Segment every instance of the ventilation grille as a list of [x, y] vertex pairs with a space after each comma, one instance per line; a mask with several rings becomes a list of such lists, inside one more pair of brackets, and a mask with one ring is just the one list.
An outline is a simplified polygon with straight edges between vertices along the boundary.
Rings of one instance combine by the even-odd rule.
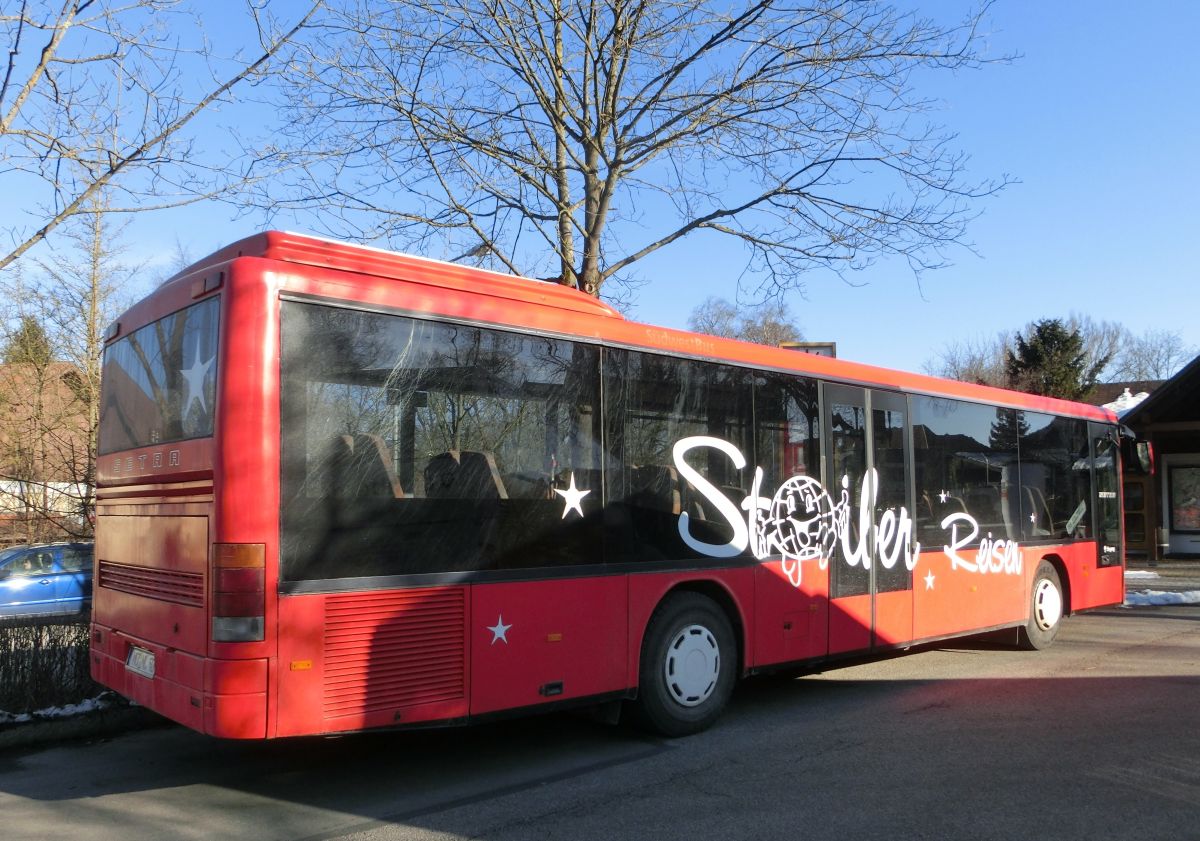
[[460, 588], [327, 596], [326, 605], [323, 712], [326, 718], [460, 699], [465, 694], [465, 591]]
[[104, 588], [162, 601], [195, 607], [204, 607], [204, 580], [201, 574], [119, 564], [101, 560], [99, 564], [99, 585]]

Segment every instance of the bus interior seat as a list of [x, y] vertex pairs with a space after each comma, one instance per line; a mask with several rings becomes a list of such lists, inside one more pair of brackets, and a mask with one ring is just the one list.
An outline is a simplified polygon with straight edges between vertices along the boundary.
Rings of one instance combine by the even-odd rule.
[[451, 450], [432, 457], [424, 470], [426, 494], [431, 498], [480, 499], [508, 499], [508, 495], [496, 465], [494, 456], [489, 452]]
[[325, 497], [341, 499], [384, 498], [400, 499], [404, 497], [404, 493], [391, 462], [387, 447], [379, 436], [368, 434], [339, 435], [331, 439], [324, 452], [318, 480]]
[[[1053, 519], [1044, 495], [1040, 488], [1027, 485], [1022, 485], [1021, 490], [1023, 525], [1029, 537], [1044, 537], [1052, 534], [1053, 524]], [[1031, 513], [1037, 515], [1036, 523], [1028, 522], [1028, 517]]]
[[504, 486], [512, 499], [545, 500], [552, 498], [551, 484], [549, 480], [530, 472], [520, 472], [516, 473], [503, 473], [500, 478]]
[[979, 486], [964, 490], [964, 500], [967, 512], [983, 527], [1003, 523], [999, 488], [991, 486]]
[[659, 465], [651, 465], [631, 468], [630, 500], [638, 507], [676, 515], [682, 512], [682, 505], [678, 473], [674, 467]]
[[483, 451], [460, 451], [457, 480], [463, 491], [462, 497], [484, 499], [509, 499], [492, 453]]
[[405, 495], [393, 465], [390, 450], [380, 436], [373, 434], [357, 434], [353, 440], [353, 457], [351, 466], [357, 478], [355, 488], [357, 496], [388, 497], [396, 499], [403, 499]]
[[447, 451], [430, 458], [424, 469], [424, 475], [425, 495], [430, 498], [449, 498], [454, 497], [455, 476], [459, 465], [459, 451]]

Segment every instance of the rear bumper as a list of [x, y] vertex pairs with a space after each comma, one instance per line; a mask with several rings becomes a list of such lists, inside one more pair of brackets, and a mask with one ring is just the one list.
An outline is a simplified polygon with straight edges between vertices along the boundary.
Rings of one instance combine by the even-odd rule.
[[[132, 636], [102, 625], [92, 623], [90, 673], [98, 683], [161, 715], [200, 732], [221, 738], [262, 739], [267, 737], [267, 659], [219, 660], [197, 656]], [[148, 678], [131, 670], [126, 666], [130, 650], [134, 645], [154, 654], [154, 677]]]

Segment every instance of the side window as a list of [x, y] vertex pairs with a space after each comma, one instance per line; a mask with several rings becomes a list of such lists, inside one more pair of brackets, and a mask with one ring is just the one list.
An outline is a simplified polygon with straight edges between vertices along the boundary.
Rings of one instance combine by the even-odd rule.
[[36, 574], [34, 553], [31, 551], [24, 551], [16, 554], [6, 565], [6, 569], [10, 570], [10, 575], [14, 577], [24, 577]]
[[1019, 424], [1021, 460], [1019, 489], [1022, 537], [1028, 540], [1055, 540], [1086, 539], [1092, 537], [1092, 512], [1088, 510], [1091, 493], [1091, 450], [1086, 421], [1022, 411]]
[[83, 548], [71, 546], [63, 547], [61, 558], [61, 567], [64, 572], [90, 571], [92, 564], [92, 557], [91, 552]]
[[820, 412], [817, 383], [811, 379], [789, 375], [768, 373], [757, 376], [755, 387], [755, 464], [764, 470], [763, 491], [768, 495], [792, 477], [807, 476], [820, 481]]
[[[734, 533], [717, 500], [722, 497], [736, 507], [748, 493], [751, 475], [751, 374], [741, 368], [634, 352], [605, 351], [605, 380], [608, 450], [612, 455], [606, 466], [608, 500], [606, 554], [610, 562], [670, 560], [709, 556], [684, 540], [680, 533], [680, 517], [686, 513], [688, 533], [694, 543], [716, 546], [729, 543]], [[699, 443], [682, 454], [682, 464], [675, 460], [675, 446], [684, 439], [702, 437], [722, 442], [722, 446]], [[727, 450], [731, 446], [744, 456], [746, 463], [739, 469]]]
[[30, 577], [50, 574], [53, 570], [53, 556], [50, 551], [32, 549], [22, 553], [15, 558], [9, 566], [12, 571], [12, 575], [16, 577]]
[[602, 542], [600, 465], [599, 349], [557, 339], [292, 302], [283, 302], [282, 411], [283, 576], [286, 581], [460, 572], [600, 563]]
[[977, 527], [976, 542], [988, 536], [1013, 539], [1021, 534], [1020, 511], [1012, 494], [1017, 481], [1018, 414], [1013, 410], [942, 398], [913, 397], [911, 401], [916, 482], [916, 519], [919, 539], [923, 546], [940, 547], [947, 537], [941, 523], [952, 517], [969, 518]]

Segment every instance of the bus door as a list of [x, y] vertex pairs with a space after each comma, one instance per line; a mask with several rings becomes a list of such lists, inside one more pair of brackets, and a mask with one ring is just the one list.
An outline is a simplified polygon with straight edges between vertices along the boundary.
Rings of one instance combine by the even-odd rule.
[[912, 451], [910, 421], [906, 397], [893, 392], [826, 384], [823, 388], [826, 482], [835, 503], [848, 506], [830, 566], [829, 654], [900, 645], [912, 639], [913, 578], [905, 557], [912, 550], [913, 524]]

